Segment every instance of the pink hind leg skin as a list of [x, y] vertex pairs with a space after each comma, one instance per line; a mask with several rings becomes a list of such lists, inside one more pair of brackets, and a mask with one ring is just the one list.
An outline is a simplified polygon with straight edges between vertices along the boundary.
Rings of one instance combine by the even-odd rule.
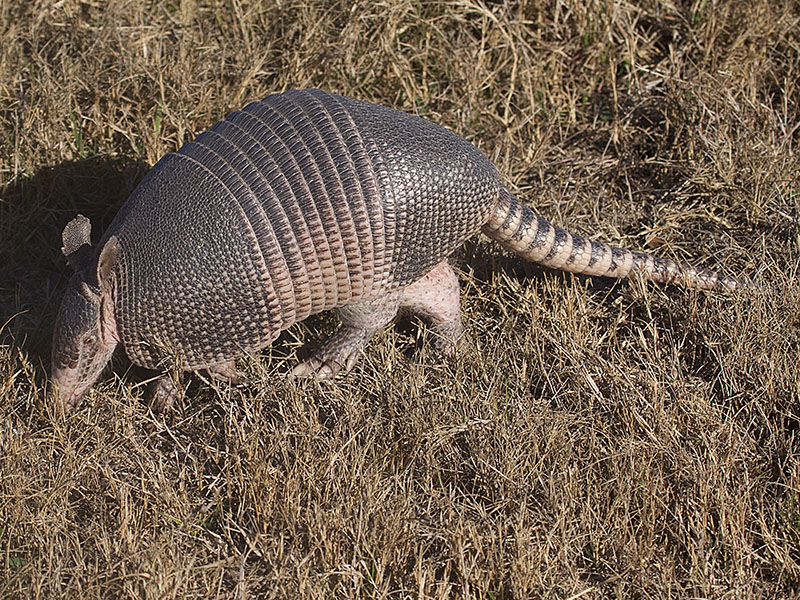
[[460, 305], [459, 282], [451, 266], [445, 260], [437, 265], [422, 278], [404, 289], [400, 301], [401, 309], [410, 311], [429, 321], [433, 337], [432, 344], [436, 350], [446, 356], [451, 356], [455, 354], [462, 332]]
[[356, 363], [365, 344], [378, 330], [383, 328], [393, 320], [398, 311], [399, 293], [395, 292], [376, 298], [359, 302], [336, 309], [343, 326], [322, 344], [308, 360], [296, 366], [289, 375], [293, 377], [315, 377], [320, 380], [333, 378], [340, 371], [349, 372]]
[[450, 265], [445, 260], [436, 266], [418, 281], [395, 293], [345, 306], [336, 310], [343, 324], [341, 329], [324, 342], [310, 358], [293, 369], [290, 376], [297, 377], [315, 377], [319, 379], [331, 379], [340, 371], [348, 372], [355, 365], [362, 349], [375, 332], [389, 324], [396, 315], [399, 308], [410, 311], [429, 321], [434, 345], [437, 351], [449, 356], [455, 353], [462, 331], [458, 280]]

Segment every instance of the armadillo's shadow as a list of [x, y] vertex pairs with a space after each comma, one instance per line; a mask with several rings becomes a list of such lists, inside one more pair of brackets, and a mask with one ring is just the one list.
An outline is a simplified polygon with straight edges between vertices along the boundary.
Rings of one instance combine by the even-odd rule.
[[146, 165], [129, 158], [116, 158], [108, 156], [93, 156], [82, 160], [66, 161], [38, 169], [32, 176], [15, 178], [0, 188], [0, 344], [16, 345], [36, 366], [49, 364], [51, 337], [55, 318], [65, 285], [71, 273], [61, 252], [61, 230], [78, 212], [88, 217], [93, 225], [92, 242], [97, 241], [129, 194], [147, 170]]

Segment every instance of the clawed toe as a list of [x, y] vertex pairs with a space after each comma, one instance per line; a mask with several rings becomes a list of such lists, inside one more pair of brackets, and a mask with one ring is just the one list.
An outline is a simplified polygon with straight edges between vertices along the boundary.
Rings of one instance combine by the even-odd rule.
[[309, 360], [298, 364], [290, 371], [289, 376], [291, 378], [307, 378], [317, 376], [320, 365], [315, 365], [313, 360]]
[[150, 402], [152, 409], [156, 414], [163, 414], [171, 410], [174, 403], [180, 396], [181, 392], [170, 377], [166, 375], [159, 378], [151, 384], [149, 394], [151, 399]]
[[210, 375], [216, 379], [222, 380], [234, 385], [245, 384], [249, 382], [249, 378], [244, 373], [237, 369], [233, 360], [210, 366], [207, 369]]
[[330, 359], [324, 361], [316, 358], [312, 358], [297, 365], [289, 374], [289, 378], [314, 378], [321, 381], [333, 379], [341, 371], [349, 372], [357, 360], [348, 358], [343, 369], [341, 365], [334, 360]]
[[314, 377], [318, 380], [330, 380], [335, 378], [337, 374], [350, 372], [357, 362], [364, 342], [359, 338], [352, 343], [342, 343], [342, 339], [347, 336], [335, 336], [322, 345], [312, 357], [296, 366], [289, 374], [290, 378]]

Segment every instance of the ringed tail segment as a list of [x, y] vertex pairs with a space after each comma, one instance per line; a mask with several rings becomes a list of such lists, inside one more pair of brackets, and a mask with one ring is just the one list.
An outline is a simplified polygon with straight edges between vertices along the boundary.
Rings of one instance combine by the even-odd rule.
[[688, 264], [608, 245], [601, 242], [592, 241], [553, 225], [523, 204], [506, 188], [502, 187], [496, 209], [482, 229], [484, 234], [525, 259], [550, 268], [592, 276], [624, 278], [640, 273], [646, 279], [659, 283], [674, 284], [696, 289], [733, 291], [753, 287], [751, 282], [725, 276], [711, 270], [699, 269]]

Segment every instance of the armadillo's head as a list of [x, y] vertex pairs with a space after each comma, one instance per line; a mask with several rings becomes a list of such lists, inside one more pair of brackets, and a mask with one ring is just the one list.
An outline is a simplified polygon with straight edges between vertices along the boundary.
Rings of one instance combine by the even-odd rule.
[[52, 350], [51, 375], [57, 396], [66, 412], [75, 408], [83, 395], [98, 377], [109, 360], [119, 340], [113, 310], [113, 297], [114, 293], [113, 270], [119, 251], [118, 241], [112, 237], [104, 246], [96, 260], [89, 244], [90, 224], [87, 218], [80, 216], [67, 225], [62, 236], [65, 244], [62, 250], [76, 271], [71, 280], [62, 301], [55, 326]]

